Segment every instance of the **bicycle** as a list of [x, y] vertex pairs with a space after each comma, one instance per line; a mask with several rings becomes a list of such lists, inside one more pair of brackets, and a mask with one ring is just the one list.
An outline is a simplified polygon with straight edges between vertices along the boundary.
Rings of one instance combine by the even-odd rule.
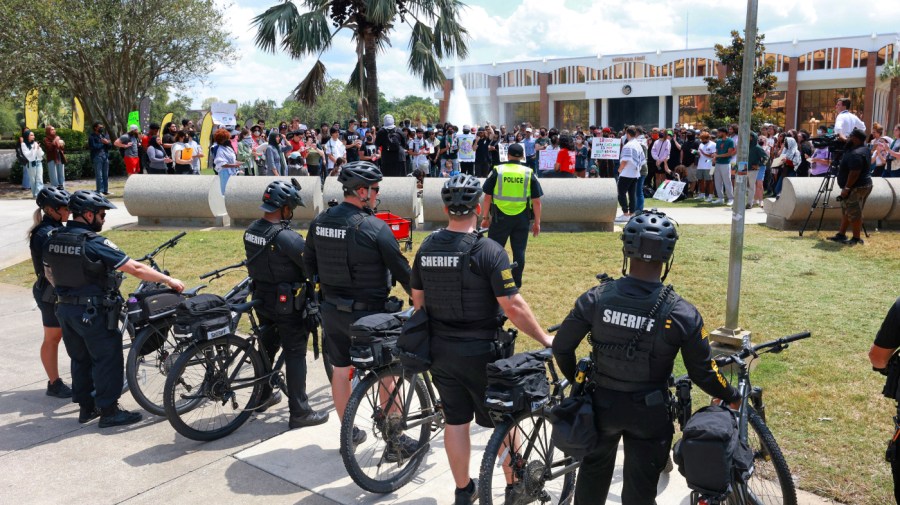
[[[353, 481], [365, 491], [382, 494], [395, 491], [409, 482], [414, 476], [429, 450], [430, 443], [445, 426], [443, 409], [429, 374], [407, 372], [394, 356], [388, 364], [367, 370], [354, 368], [354, 379], [360, 380], [353, 388], [342, 419], [340, 439], [340, 452], [344, 465]], [[353, 443], [354, 431], [362, 429], [368, 436], [358, 447]], [[411, 316], [411, 309], [395, 314], [402, 319]]]
[[[581, 464], [556, 448], [551, 438], [552, 427], [549, 418], [549, 411], [565, 399], [570, 385], [568, 379], [558, 377], [550, 348], [532, 354], [545, 363], [551, 389], [548, 401], [536, 409], [529, 408], [521, 412], [505, 412], [491, 411], [495, 421], [494, 430], [486, 446], [479, 473], [479, 497], [483, 505], [497, 504], [516, 505], [536, 502], [566, 505], [573, 501], [577, 469]], [[585, 358], [579, 364], [579, 372], [589, 360]], [[580, 374], [576, 381], [585, 379], [585, 374]], [[551, 332], [558, 329], [558, 325], [547, 330]]]
[[695, 491], [691, 492], [691, 505], [797, 505], [796, 491], [789, 467], [773, 435], [766, 424], [766, 409], [763, 399], [763, 388], [751, 386], [750, 377], [750, 362], [761, 354], [770, 353], [779, 353], [788, 348], [791, 342], [808, 338], [812, 335], [808, 332], [803, 332], [753, 346], [746, 345], [739, 351], [731, 355], [714, 358], [719, 369], [734, 364], [737, 368], [737, 389], [741, 397], [738, 418], [739, 433], [742, 441], [748, 444], [753, 454], [753, 461], [746, 480], [734, 479], [730, 493], [724, 496], [711, 496]]

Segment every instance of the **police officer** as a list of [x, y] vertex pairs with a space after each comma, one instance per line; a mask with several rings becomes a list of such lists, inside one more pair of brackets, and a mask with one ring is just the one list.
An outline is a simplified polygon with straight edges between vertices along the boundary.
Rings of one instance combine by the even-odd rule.
[[513, 260], [516, 264], [512, 271], [513, 278], [517, 287], [521, 287], [529, 229], [536, 238], [540, 231], [542, 189], [532, 168], [522, 164], [524, 157], [524, 148], [519, 144], [511, 144], [508, 149], [508, 163], [496, 167], [486, 179], [483, 186], [484, 196], [482, 227], [489, 228], [488, 237], [505, 247], [507, 240], [511, 241]]
[[637, 214], [628, 221], [622, 234], [624, 261], [629, 265], [628, 274], [621, 279], [601, 283], [580, 296], [558, 332], [553, 345], [554, 354], [561, 370], [571, 381], [576, 370], [575, 351], [589, 332], [594, 364], [593, 382], [597, 386], [593, 393], [593, 402], [599, 430], [599, 447], [585, 458], [579, 471], [575, 499], [577, 505], [605, 503], [613, 473], [619, 439], [624, 439], [625, 461], [621, 502], [628, 505], [654, 505], [659, 476], [667, 462], [674, 430], [669, 414], [667, 384], [679, 349], [691, 380], [711, 396], [730, 402], [738, 400], [738, 394], [712, 365], [710, 348], [702, 318], [696, 308], [662, 284], [670, 267], [678, 234], [673, 222], [655, 209]]
[[74, 218], [64, 227], [53, 230], [44, 249], [43, 260], [47, 277], [55, 289], [58, 299], [56, 314], [60, 323], [64, 343], [71, 360], [73, 402], [80, 404], [79, 423], [85, 423], [99, 416], [101, 428], [131, 424], [141, 420], [141, 413], [122, 410], [118, 404], [123, 382], [122, 336], [118, 330], [118, 317], [123, 303], [118, 293], [117, 270], [147, 281], [164, 283], [180, 293], [184, 288], [183, 283], [130, 258], [108, 239], [99, 235], [108, 210], [117, 207], [95, 191], [80, 190], [74, 193], [69, 200], [68, 207]]
[[477, 483], [469, 477], [470, 446], [469, 426], [473, 418], [480, 427], [492, 428], [493, 424], [483, 403], [487, 384], [486, 365], [499, 358], [497, 341], [505, 314], [519, 328], [545, 346], [550, 346], [554, 338], [544, 333], [515, 284], [506, 252], [496, 241], [482, 239], [474, 232], [480, 216], [482, 191], [478, 178], [461, 173], [449, 179], [442, 188], [441, 195], [449, 220], [448, 228], [432, 233], [422, 244], [414, 261], [411, 280], [413, 302], [416, 309], [426, 308], [431, 330], [432, 378], [442, 400], [447, 425], [444, 436], [445, 446], [456, 486], [456, 505], [473, 503], [477, 496]]
[[38, 194], [36, 200], [38, 208], [34, 215], [35, 224], [30, 233], [30, 249], [34, 269], [37, 279], [32, 289], [34, 298], [40, 311], [44, 330], [44, 336], [40, 352], [41, 360], [48, 377], [47, 395], [59, 398], [71, 398], [72, 392], [59, 376], [58, 367], [58, 350], [62, 335], [59, 322], [55, 314], [56, 295], [53, 286], [49, 284], [44, 274], [43, 259], [43, 251], [51, 230], [63, 227], [69, 216], [68, 203], [70, 195], [67, 191], [46, 185]]
[[[332, 384], [333, 399], [338, 417], [342, 418], [351, 390], [348, 378], [351, 364], [349, 353], [350, 343], [349, 329], [351, 324], [363, 316], [400, 309], [386, 307], [391, 287], [391, 277], [409, 293], [409, 265], [391, 231], [384, 222], [373, 215], [372, 205], [376, 202], [382, 176], [381, 171], [372, 162], [361, 161], [344, 164], [337, 179], [343, 188], [345, 201], [324, 211], [311, 222], [304, 251], [304, 258], [308, 275], [318, 277], [324, 299], [321, 308], [328, 355], [334, 369]], [[365, 432], [354, 428], [353, 443], [358, 444], [365, 440]]]
[[[892, 355], [900, 345], [900, 297], [892, 305], [882, 323], [869, 352], [869, 359], [875, 369], [888, 374], [887, 369]], [[900, 502], [900, 459], [894, 451], [894, 456], [890, 461], [893, 476], [895, 501]]]
[[[308, 332], [304, 311], [308, 291], [307, 280], [302, 258], [305, 243], [303, 238], [289, 227], [295, 207], [303, 204], [296, 179], [291, 182], [273, 181], [268, 185], [263, 196], [261, 208], [265, 213], [263, 217], [250, 225], [244, 235], [244, 245], [248, 261], [248, 272], [253, 281], [253, 299], [263, 299], [263, 305], [255, 309], [260, 325], [270, 329], [260, 338], [272, 363], [280, 342], [285, 358], [286, 377], [291, 429], [322, 424], [328, 420], [327, 412], [313, 410], [309, 405], [306, 389], [306, 355]], [[273, 395], [271, 388], [266, 387], [259, 411], [263, 411], [280, 401], [280, 394]]]

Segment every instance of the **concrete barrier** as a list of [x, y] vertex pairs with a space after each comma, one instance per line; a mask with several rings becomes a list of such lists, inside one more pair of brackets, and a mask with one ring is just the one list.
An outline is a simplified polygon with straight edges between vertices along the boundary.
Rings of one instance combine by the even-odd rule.
[[[290, 177], [258, 176], [252, 177], [238, 176], [229, 178], [226, 188], [224, 202], [233, 227], [246, 227], [253, 221], [260, 218], [262, 214], [260, 207], [265, 189], [273, 180], [283, 180], [290, 183]], [[301, 196], [305, 207], [297, 207], [294, 212], [293, 221], [295, 227], [302, 227], [309, 224], [311, 220], [323, 210], [321, 180], [315, 175], [305, 177], [295, 177], [301, 185]]]
[[[614, 179], [541, 179], [540, 183], [543, 190], [541, 227], [543, 231], [613, 231], [617, 205], [617, 191]], [[446, 179], [434, 178], [426, 178], [423, 189], [422, 202], [422, 210], [425, 229], [434, 229], [446, 226], [447, 219], [440, 196], [440, 190]]]
[[[378, 210], [387, 211], [399, 216], [410, 219], [414, 222], [420, 211], [417, 195], [416, 179], [412, 177], [388, 177], [379, 182], [378, 203]], [[334, 200], [341, 203], [344, 199], [342, 186], [335, 177], [328, 177], [325, 183], [323, 193], [323, 201], [326, 207], [329, 201]]]
[[0, 150], [0, 180], [9, 180], [12, 168], [16, 162], [15, 150]]
[[125, 206], [129, 213], [138, 218], [138, 226], [184, 226], [193, 227], [224, 226], [229, 223], [218, 177], [210, 175], [148, 175], [138, 174], [127, 177], [123, 198]]
[[[789, 177], [784, 180], [781, 194], [778, 199], [770, 198], [765, 200], [763, 207], [767, 215], [766, 225], [774, 229], [795, 231], [802, 228], [819, 193], [824, 179], [817, 177]], [[865, 223], [871, 230], [880, 221], [894, 221], [895, 226], [900, 225], [900, 210], [897, 203], [897, 195], [900, 195], [900, 182], [894, 183], [891, 179], [873, 178], [873, 189], [866, 202], [863, 214]], [[833, 187], [829, 195], [828, 208], [823, 208], [824, 194], [820, 200], [810, 219], [806, 229], [814, 230], [818, 227], [819, 219], [822, 218], [822, 228], [832, 230], [838, 228], [841, 218], [840, 203], [836, 200], [841, 191], [834, 180]]]

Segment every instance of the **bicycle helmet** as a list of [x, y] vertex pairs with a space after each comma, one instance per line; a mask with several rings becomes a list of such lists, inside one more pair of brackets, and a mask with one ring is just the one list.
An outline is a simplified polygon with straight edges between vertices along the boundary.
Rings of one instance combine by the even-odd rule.
[[48, 207], [58, 210], [61, 207], [68, 206], [71, 195], [69, 192], [52, 186], [45, 186], [38, 194], [36, 198], [37, 206], [42, 209]]
[[450, 178], [443, 186], [441, 190], [441, 199], [451, 215], [466, 215], [475, 211], [477, 205], [480, 203], [483, 192], [480, 182], [476, 177], [466, 174], [459, 174]]
[[263, 203], [259, 208], [267, 212], [275, 212], [287, 205], [292, 210], [298, 206], [305, 206], [300, 195], [300, 186], [296, 179], [292, 179], [290, 183], [280, 180], [273, 181], [267, 187], [262, 198]]
[[661, 280], [666, 278], [673, 262], [675, 245], [678, 239], [676, 223], [668, 218], [665, 213], [660, 212], [655, 209], [650, 209], [634, 215], [626, 224], [621, 238], [623, 242], [623, 264], [622, 271], [625, 276], [628, 259], [650, 262], [665, 262], [665, 269]]
[[117, 207], [98, 192], [91, 190], [79, 190], [72, 194], [69, 199], [68, 204], [69, 209], [73, 214], [80, 215], [86, 212], [97, 212], [103, 209], [116, 209]]
[[382, 173], [376, 165], [367, 161], [357, 161], [344, 164], [338, 177], [338, 181], [343, 187], [344, 191], [353, 191], [362, 187], [367, 188], [383, 179]]

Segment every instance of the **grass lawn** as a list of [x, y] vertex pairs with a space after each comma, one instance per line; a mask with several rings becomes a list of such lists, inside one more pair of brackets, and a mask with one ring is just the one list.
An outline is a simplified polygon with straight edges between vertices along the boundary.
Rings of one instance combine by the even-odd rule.
[[[894, 405], [880, 396], [882, 377], [872, 372], [866, 354], [888, 308], [898, 295], [897, 280], [900, 276], [900, 233], [874, 233], [863, 247], [848, 248], [817, 238], [752, 226], [746, 229], [740, 324], [752, 330], [755, 343], [809, 328], [814, 338], [793, 345], [785, 354], [764, 356], [753, 375], [755, 384], [766, 388], [769, 424], [787, 458], [800, 488], [846, 503], [892, 503], [892, 483], [888, 466], [883, 460], [885, 445], [891, 434]], [[595, 273], [621, 274], [621, 243], [617, 233], [546, 233], [529, 243], [523, 293], [545, 327], [562, 320], [578, 295], [595, 284]], [[674, 269], [669, 278], [680, 294], [699, 308], [710, 330], [724, 323], [729, 231], [727, 226], [682, 226]], [[242, 259], [241, 231], [191, 232], [165, 259], [165, 266], [190, 286], [198, 284], [197, 274]], [[107, 235], [123, 249], [138, 257], [176, 232], [113, 231]], [[0, 281], [28, 287], [33, 282], [30, 261], [0, 271]], [[239, 272], [215, 283], [211, 290], [221, 293], [242, 277]], [[533, 344], [527, 337], [520, 339], [520, 349]], [[425, 235], [417, 232], [414, 242], [418, 247]], [[134, 287], [133, 279], [124, 288]]]
[[[20, 184], [13, 184], [5, 181], [0, 183], [0, 200], [9, 199], [32, 199], [31, 190], [22, 190]], [[94, 179], [77, 179], [66, 181], [66, 191], [73, 192], [79, 190], [93, 190], [97, 187]], [[113, 198], [121, 198], [124, 192], [126, 177], [122, 176], [117, 176], [109, 178], [109, 190]]]

